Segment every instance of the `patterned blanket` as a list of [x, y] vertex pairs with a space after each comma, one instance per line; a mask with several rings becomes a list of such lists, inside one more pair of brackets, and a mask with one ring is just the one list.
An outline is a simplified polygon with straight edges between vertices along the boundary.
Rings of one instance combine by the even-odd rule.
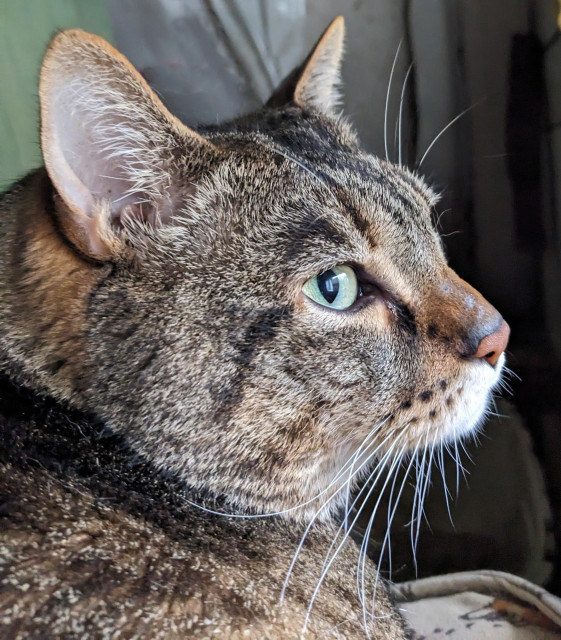
[[395, 597], [399, 607], [415, 632], [415, 640], [449, 639], [456, 640], [548, 640], [561, 639], [561, 598], [554, 596], [543, 589], [523, 579], [510, 574], [496, 571], [478, 571], [443, 575], [394, 585]]

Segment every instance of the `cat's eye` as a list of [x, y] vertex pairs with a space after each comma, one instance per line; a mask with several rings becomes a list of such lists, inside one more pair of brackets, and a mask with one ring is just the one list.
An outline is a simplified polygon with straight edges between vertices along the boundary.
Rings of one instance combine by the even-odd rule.
[[345, 310], [352, 306], [356, 301], [360, 293], [360, 289], [355, 272], [350, 266], [344, 265], [338, 265], [308, 280], [303, 287], [303, 292], [308, 298], [321, 305], [334, 310]]

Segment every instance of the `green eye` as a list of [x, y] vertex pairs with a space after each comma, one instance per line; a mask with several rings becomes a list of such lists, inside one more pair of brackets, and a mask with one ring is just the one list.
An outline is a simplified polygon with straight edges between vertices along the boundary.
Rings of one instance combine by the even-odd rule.
[[346, 309], [353, 305], [357, 299], [359, 294], [359, 288], [356, 276], [354, 271], [351, 267], [344, 265], [340, 265], [327, 270], [321, 274], [310, 279], [303, 285], [303, 293], [309, 298], [315, 302], [331, 309], [342, 310]]

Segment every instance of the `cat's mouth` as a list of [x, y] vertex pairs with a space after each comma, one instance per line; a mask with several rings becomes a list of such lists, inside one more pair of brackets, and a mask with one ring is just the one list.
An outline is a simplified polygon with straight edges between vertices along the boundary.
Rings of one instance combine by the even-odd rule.
[[[424, 385], [418, 385], [414, 392], [404, 396], [394, 411], [371, 425], [367, 434], [358, 435], [355, 424], [345, 431], [336, 459], [325, 460], [326, 468], [325, 477], [329, 477], [332, 488], [330, 492], [336, 494], [347, 480], [352, 485], [372, 468], [389, 468], [403, 460], [409, 460], [417, 454], [422, 457], [424, 451], [433, 452], [477, 433], [489, 411], [493, 398], [493, 391], [502, 385], [505, 357], [502, 353], [494, 366], [482, 360], [465, 362], [447, 376], [432, 376], [432, 381], [426, 381]], [[341, 410], [337, 418], [338, 426], [342, 427], [347, 410]], [[340, 477], [338, 482], [333, 481], [334, 475]], [[333, 420], [335, 416], [331, 414], [329, 419]], [[354, 430], [354, 437], [350, 435]]]
[[471, 362], [464, 369], [461, 374], [450, 380], [443, 377], [434, 384], [429, 385], [403, 401], [389, 420], [396, 431], [403, 434], [411, 449], [421, 446], [432, 446], [456, 440], [476, 432], [486, 416], [494, 389], [500, 386], [505, 357], [502, 353], [496, 364], [491, 366], [484, 362]]

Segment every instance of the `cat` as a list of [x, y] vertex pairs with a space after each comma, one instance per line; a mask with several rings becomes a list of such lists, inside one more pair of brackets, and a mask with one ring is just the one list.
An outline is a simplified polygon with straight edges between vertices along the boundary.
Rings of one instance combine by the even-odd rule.
[[[484, 414], [491, 391], [500, 381], [509, 329], [499, 312], [447, 266], [441, 243], [430, 218], [437, 196], [417, 174], [362, 151], [353, 129], [337, 112], [344, 19], [335, 19], [301, 67], [291, 74], [263, 108], [226, 124], [190, 129], [170, 114], [132, 65], [101, 38], [78, 30], [62, 31], [51, 40], [40, 73], [41, 143], [45, 164], [5, 191], [0, 202], [0, 403], [2, 491], [0, 635], [4, 640], [61, 638], [346, 638], [400, 639], [411, 634], [373, 562], [359, 550], [338, 518], [359, 478], [374, 467], [382, 491], [401, 458], [472, 433]], [[375, 586], [373, 609], [356, 580]]]

